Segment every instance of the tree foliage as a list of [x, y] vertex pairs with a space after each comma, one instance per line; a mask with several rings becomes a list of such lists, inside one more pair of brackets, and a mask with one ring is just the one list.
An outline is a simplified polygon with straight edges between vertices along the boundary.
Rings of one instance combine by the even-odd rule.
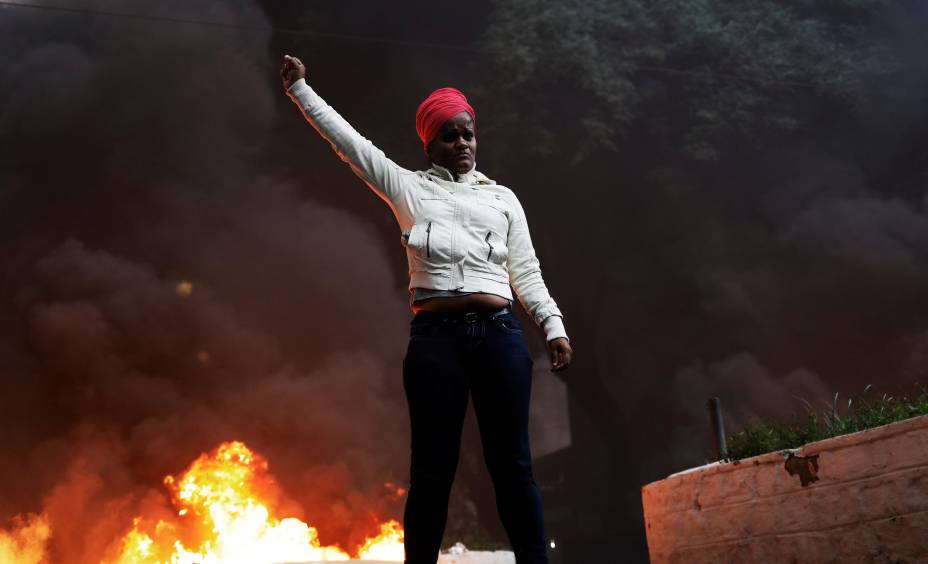
[[[820, 98], [852, 105], [861, 95], [865, 79], [892, 70], [889, 58], [866, 31], [876, 20], [884, 0], [524, 0], [496, 0], [483, 46], [500, 66], [501, 87], [520, 102], [510, 116], [514, 119], [536, 116], [547, 122], [548, 150], [555, 134], [572, 133], [578, 159], [597, 147], [615, 147], [619, 137], [635, 132], [682, 150], [687, 157], [713, 161], [725, 147], [755, 140], [772, 131], [789, 131], [801, 126], [812, 102]], [[552, 94], [566, 105], [557, 112], [538, 107], [539, 91], [550, 106]]]

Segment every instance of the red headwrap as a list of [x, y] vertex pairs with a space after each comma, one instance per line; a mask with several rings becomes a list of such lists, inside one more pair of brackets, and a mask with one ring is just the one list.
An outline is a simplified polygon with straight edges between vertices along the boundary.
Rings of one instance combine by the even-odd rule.
[[462, 112], [468, 112], [475, 123], [476, 119], [474, 109], [467, 101], [466, 97], [457, 89], [446, 87], [435, 90], [419, 105], [416, 115], [416, 130], [425, 147], [436, 137], [443, 124], [452, 117]]

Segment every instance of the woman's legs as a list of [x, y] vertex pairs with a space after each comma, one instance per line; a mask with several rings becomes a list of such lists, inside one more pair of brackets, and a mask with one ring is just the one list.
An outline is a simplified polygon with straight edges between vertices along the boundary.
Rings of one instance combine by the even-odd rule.
[[516, 318], [510, 315], [487, 323], [486, 339], [480, 348], [470, 382], [470, 388], [478, 421], [486, 463], [494, 485], [499, 515], [513, 547], [518, 564], [540, 564], [548, 562], [540, 494], [533, 478], [528, 431], [528, 421], [533, 362]]
[[409, 345], [403, 366], [404, 384], [409, 407], [412, 441], [411, 477], [404, 518], [406, 558], [407, 564], [435, 564], [447, 519], [448, 500], [458, 460], [462, 427], [469, 395], [473, 396], [485, 458], [495, 488], [498, 510], [519, 564], [544, 564], [548, 562], [540, 496], [532, 475], [528, 433], [528, 417], [533, 363], [517, 320], [511, 313], [497, 318], [448, 324], [420, 314], [413, 320]]
[[436, 564], [446, 523], [449, 496], [458, 461], [462, 428], [468, 401], [468, 387], [467, 376], [460, 362], [460, 339], [454, 337], [452, 328], [436, 326], [414, 321], [413, 329], [403, 366], [404, 384], [410, 415], [412, 451], [409, 489], [404, 516], [406, 562], [410, 564]]

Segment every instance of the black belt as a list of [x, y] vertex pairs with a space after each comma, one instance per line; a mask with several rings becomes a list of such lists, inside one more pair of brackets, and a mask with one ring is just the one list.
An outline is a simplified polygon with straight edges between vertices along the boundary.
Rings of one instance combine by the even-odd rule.
[[420, 311], [415, 317], [439, 321], [445, 323], [471, 323], [475, 322], [479, 319], [494, 319], [500, 316], [511, 313], [510, 306], [504, 306], [498, 310], [486, 311], [448, 312], [442, 312]]

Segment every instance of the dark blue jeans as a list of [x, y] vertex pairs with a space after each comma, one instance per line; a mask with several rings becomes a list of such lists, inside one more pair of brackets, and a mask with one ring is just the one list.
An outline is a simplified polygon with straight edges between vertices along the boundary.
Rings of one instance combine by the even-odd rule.
[[421, 312], [412, 319], [409, 343], [403, 366], [404, 384], [410, 414], [412, 447], [410, 484], [404, 518], [406, 559], [407, 564], [435, 564], [446, 524], [449, 495], [458, 462], [462, 428], [469, 398], [473, 398], [486, 465], [494, 485], [498, 512], [519, 564], [548, 563], [540, 495], [532, 474], [528, 429], [528, 417], [533, 363], [517, 318], [511, 312], [449, 315]]

